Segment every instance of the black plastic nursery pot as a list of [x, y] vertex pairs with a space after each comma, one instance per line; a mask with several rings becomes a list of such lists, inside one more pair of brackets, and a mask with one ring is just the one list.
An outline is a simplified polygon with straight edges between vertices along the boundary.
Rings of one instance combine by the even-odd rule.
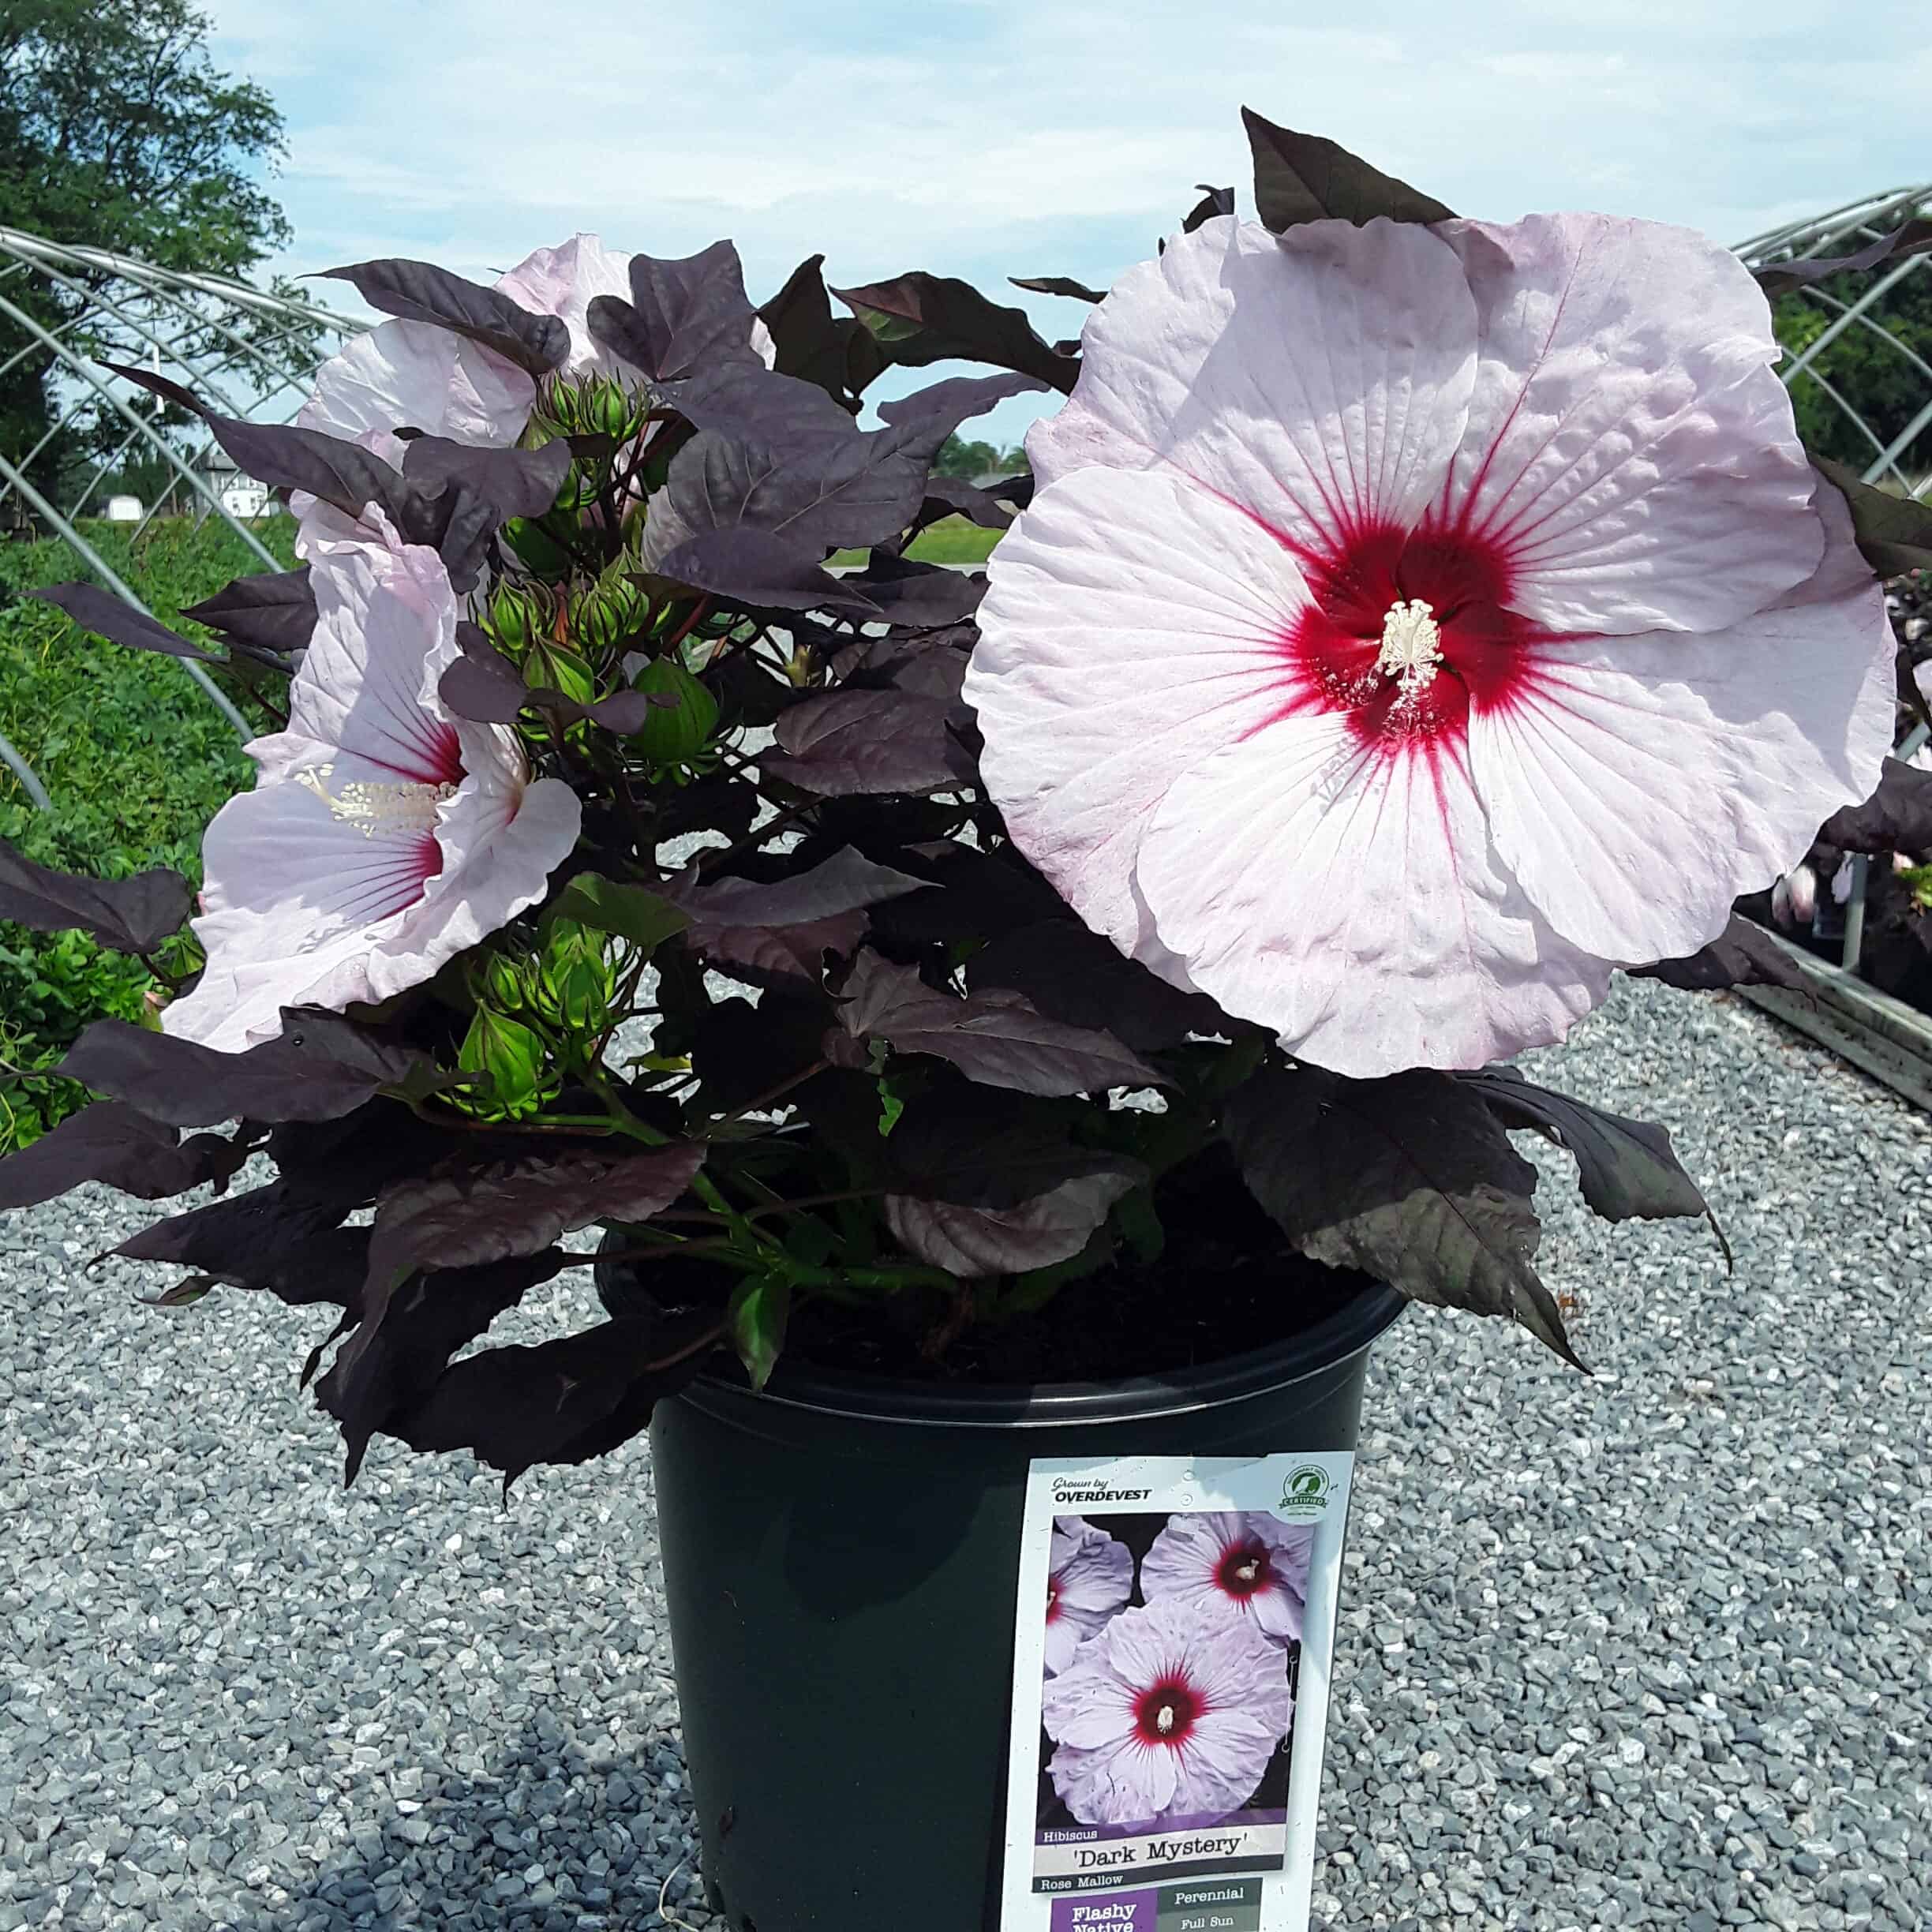
[[1369, 1349], [1402, 1305], [1394, 1290], [1373, 1286], [1288, 1341], [1179, 1374], [1112, 1384], [975, 1388], [869, 1379], [783, 1364], [763, 1394], [709, 1378], [658, 1407], [650, 1432], [672, 1641], [709, 1898], [738, 1932], [994, 1932], [998, 1923], [1018, 1565], [1027, 1471], [1034, 1458], [1181, 1455], [1233, 1457], [1354, 1449]]

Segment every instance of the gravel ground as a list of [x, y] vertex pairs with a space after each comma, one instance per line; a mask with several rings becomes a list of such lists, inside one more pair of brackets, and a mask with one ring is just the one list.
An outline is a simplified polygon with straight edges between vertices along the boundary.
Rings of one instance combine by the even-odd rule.
[[[1541, 1056], [1542, 1076], [1601, 1103], [1664, 1119], [1726, 1222], [1739, 1261], [1731, 1278], [1695, 1227], [1592, 1225], [1566, 1180], [1549, 1191], [1547, 1260], [1598, 1372], [1586, 1382], [1500, 1326], [1417, 1312], [1380, 1351], [1349, 1566], [1316, 1893], [1316, 1923], [1346, 1927], [1872, 1927], [1919, 1932], [1932, 1923], [1932, 1631], [1926, 1403], [1932, 1126], [1747, 1006], [1630, 985], [1567, 1046]], [[533, 1473], [504, 1509], [489, 1475], [377, 1449], [358, 1489], [342, 1494], [335, 1433], [294, 1394], [291, 1369], [323, 1323], [273, 1305], [162, 1313], [137, 1305], [135, 1271], [81, 1268], [137, 1215], [92, 1191], [0, 1225], [0, 1932], [28, 1924], [316, 1932], [359, 1926], [657, 1927], [661, 1886], [676, 1922], [705, 1927], [660, 1608], [647, 1449], [636, 1443], [592, 1470]]]

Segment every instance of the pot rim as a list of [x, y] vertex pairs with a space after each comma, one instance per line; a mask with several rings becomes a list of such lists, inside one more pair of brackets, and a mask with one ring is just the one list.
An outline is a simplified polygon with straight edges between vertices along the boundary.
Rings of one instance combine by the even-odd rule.
[[1387, 1284], [1370, 1281], [1347, 1301], [1312, 1326], [1282, 1340], [1196, 1367], [1109, 1383], [1063, 1382], [1031, 1384], [939, 1384], [803, 1366], [783, 1358], [761, 1392], [707, 1370], [675, 1398], [743, 1414], [743, 1405], [791, 1410], [860, 1421], [957, 1429], [1052, 1429], [1196, 1413], [1269, 1392], [1324, 1373], [1368, 1350], [1399, 1316], [1408, 1298]]

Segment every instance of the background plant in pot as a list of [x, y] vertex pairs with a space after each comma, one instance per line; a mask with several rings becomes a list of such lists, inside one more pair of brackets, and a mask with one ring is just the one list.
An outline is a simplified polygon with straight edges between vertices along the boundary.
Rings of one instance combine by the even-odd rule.
[[[1534, 1271], [1533, 1174], [1508, 1136], [1537, 1131], [1571, 1150], [1590, 1204], [1610, 1218], [1705, 1212], [1662, 1131], [1541, 1089], [1494, 1062], [1563, 1033], [1627, 967], [1706, 988], [1782, 970], [1728, 909], [1799, 859], [1822, 819], [1874, 792], [1892, 721], [1891, 645], [1875, 572], [1925, 560], [1926, 512], [1813, 469], [1797, 443], [1761, 295], [1731, 257], [1682, 231], [1591, 216], [1477, 225], [1322, 142], [1251, 117], [1260, 224], [1217, 191], [1063, 343], [964, 283], [919, 272], [830, 297], [815, 256], [754, 308], [728, 242], [680, 260], [616, 256], [581, 235], [484, 288], [406, 260], [339, 271], [391, 318], [328, 365], [297, 426], [234, 421], [142, 371], [122, 373], [199, 413], [240, 467], [290, 495], [302, 568], [240, 581], [193, 612], [210, 642], [170, 632], [84, 585], [51, 594], [80, 622], [129, 646], [202, 658], [265, 717], [255, 784], [210, 826], [200, 915], [174, 874], [82, 880], [0, 855], [0, 915], [129, 954], [172, 996], [154, 1027], [102, 1020], [62, 1065], [100, 1098], [0, 1170], [9, 1205], [100, 1179], [148, 1200], [215, 1188], [115, 1250], [179, 1270], [172, 1303], [224, 1284], [342, 1311], [305, 1369], [358, 1462], [376, 1433], [521, 1470], [596, 1456], [638, 1431], [663, 1394], [730, 1355], [762, 1386], [788, 1346], [826, 1362], [942, 1377], [1103, 1378], [1270, 1339], [1375, 1275], [1418, 1299], [1513, 1317], [1567, 1354], [1558, 1304]], [[600, 1226], [632, 1269], [609, 1320], [539, 1346], [471, 1348], [501, 1312], [588, 1257], [561, 1238]], [[1032, 438], [1032, 475], [975, 487], [932, 470], [946, 436], [999, 399], [1031, 390], [1071, 398]], [[1010, 532], [985, 576], [912, 561], [919, 532], [955, 515]], [[1218, 1308], [1213, 1273], [1274, 1252], [1312, 1264]], [[968, 361], [993, 373], [945, 378], [861, 410], [886, 371]], [[1189, 1305], [1163, 1305], [1163, 1245], [1194, 1265]], [[1121, 1309], [1110, 1340], [1054, 1310]], [[1891, 766], [1885, 784], [1919, 809], [1926, 776]], [[230, 1187], [256, 1154], [274, 1178]]]

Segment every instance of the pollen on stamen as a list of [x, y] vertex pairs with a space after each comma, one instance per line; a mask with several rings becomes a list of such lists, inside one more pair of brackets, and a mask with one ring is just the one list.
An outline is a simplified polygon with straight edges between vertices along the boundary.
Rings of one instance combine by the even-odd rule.
[[333, 817], [369, 838], [402, 832], [425, 833], [433, 829], [440, 807], [455, 795], [459, 787], [455, 783], [352, 781], [331, 791], [329, 782], [335, 768], [331, 763], [298, 773], [295, 781], [325, 803]]
[[1398, 706], [1413, 706], [1433, 680], [1443, 657], [1440, 647], [1440, 628], [1433, 618], [1432, 605], [1425, 600], [1398, 600], [1386, 613], [1376, 669], [1397, 680], [1400, 687]]

